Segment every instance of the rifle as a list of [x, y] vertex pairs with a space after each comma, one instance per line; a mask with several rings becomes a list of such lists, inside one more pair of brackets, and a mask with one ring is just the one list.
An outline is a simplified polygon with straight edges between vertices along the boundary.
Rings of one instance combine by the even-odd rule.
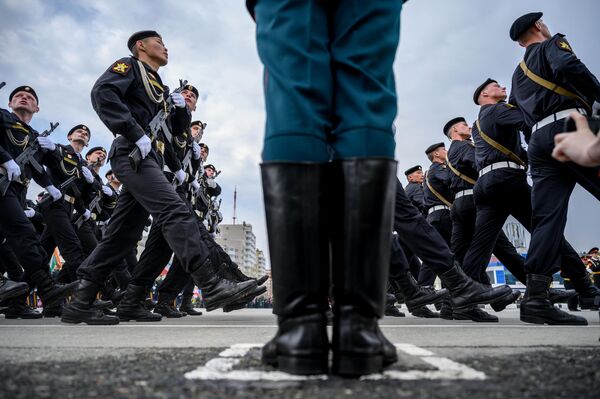
[[[64, 196], [64, 191], [66, 191], [69, 187], [75, 183], [78, 178], [75, 174], [74, 176], [69, 177], [69, 178], [59, 185], [58, 189]], [[46, 205], [52, 198], [47, 192], [41, 199], [38, 203], [39, 208]]]
[[[97, 215], [101, 213], [102, 209], [100, 205], [100, 201], [102, 200], [102, 187], [100, 187], [97, 194], [94, 198], [90, 203], [87, 209], [91, 212], [92, 215]], [[82, 226], [85, 221], [82, 214], [73, 222], [77, 230]], [[100, 158], [97, 161], [87, 166], [90, 170], [100, 164]]]
[[[182, 170], [187, 173], [190, 168], [191, 163], [192, 151], [190, 148], [186, 153], [182, 162]], [[174, 176], [172, 183], [173, 187], [177, 188], [178, 184]]]
[[[37, 137], [30, 146], [24, 149], [22, 153], [18, 155], [15, 161], [22, 170], [28, 164], [30, 165], [39, 173], [43, 172], [43, 168], [35, 158], [35, 155], [39, 149], [39, 143]], [[4, 196], [10, 184], [7, 174], [0, 178], [0, 193]], [[50, 128], [41, 133], [38, 137], [47, 137], [58, 127], [59, 123], [50, 123]], [[24, 182], [19, 179], [17, 181], [23, 184]]]
[[[157, 113], [150, 122], [146, 130], [146, 134], [150, 137], [151, 141], [155, 140], [159, 137], [161, 132], [162, 132], [166, 140], [170, 143], [172, 139], [172, 135], [166, 122], [166, 121], [174, 107], [171, 96], [169, 96], [166, 101], [166, 106]], [[136, 172], [142, 159], [140, 149], [136, 146], [130, 153], [128, 156], [131, 167]], [[174, 90], [173, 93], [178, 93], [182, 92], [187, 84], [187, 80], [180, 80], [180, 87]]]

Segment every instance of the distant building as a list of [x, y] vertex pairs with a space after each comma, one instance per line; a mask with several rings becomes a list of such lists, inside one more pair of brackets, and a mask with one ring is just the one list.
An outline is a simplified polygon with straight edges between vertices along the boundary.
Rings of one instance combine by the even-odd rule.
[[[245, 222], [241, 224], [220, 224], [220, 234], [216, 237], [216, 242], [221, 245], [231, 258], [240, 268], [243, 273], [251, 277], [257, 277], [260, 270], [258, 264], [256, 244], [256, 238], [252, 230], [252, 225]], [[263, 257], [263, 265], [264, 263], [264, 254]]]

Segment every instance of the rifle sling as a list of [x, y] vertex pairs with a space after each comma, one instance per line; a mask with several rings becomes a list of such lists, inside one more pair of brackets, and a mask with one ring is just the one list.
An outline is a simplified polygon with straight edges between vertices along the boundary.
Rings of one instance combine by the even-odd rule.
[[487, 144], [499, 151], [503, 154], [507, 156], [513, 161], [518, 164], [522, 166], [527, 170], [528, 166], [525, 162], [520, 159], [516, 154], [493, 139], [482, 131], [480, 125], [479, 120], [476, 120], [476, 124], [480, 135]]
[[462, 173], [453, 166], [449, 160], [448, 156], [446, 156], [446, 161], [448, 166], [453, 173], [460, 178], [465, 181], [473, 185], [475, 185], [476, 181]]
[[426, 171], [425, 176], [425, 178], [426, 184], [430, 191], [442, 202], [443, 202], [446, 206], [451, 207], [452, 203], [450, 202], [446, 199], [436, 190], [430, 185], [428, 177], [428, 173]]

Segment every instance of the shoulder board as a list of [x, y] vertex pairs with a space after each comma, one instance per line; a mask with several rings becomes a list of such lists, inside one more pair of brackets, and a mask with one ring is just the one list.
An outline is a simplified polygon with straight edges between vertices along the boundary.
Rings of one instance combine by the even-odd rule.
[[11, 129], [15, 129], [20, 130], [26, 133], [29, 133], [29, 130], [25, 127], [19, 122], [17, 122], [11, 126]]
[[504, 105], [509, 108], [516, 108], [516, 106], [512, 104], [508, 103], [505, 103]]
[[129, 72], [132, 68], [131, 69], [131, 64], [123, 60], [122, 60], [115, 62], [111, 68], [110, 67], [110, 71], [124, 76], [129, 73]]
[[75, 166], [79, 165], [78, 164], [78, 162], [74, 159], [72, 159], [72, 156], [68, 154], [66, 157], [63, 157], [63, 161], [67, 161], [66, 162]]

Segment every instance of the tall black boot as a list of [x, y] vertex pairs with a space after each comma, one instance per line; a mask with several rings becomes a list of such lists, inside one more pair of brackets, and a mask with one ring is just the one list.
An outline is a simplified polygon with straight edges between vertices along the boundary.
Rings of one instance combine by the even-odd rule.
[[13, 298], [15, 298], [28, 293], [29, 289], [28, 285], [24, 282], [18, 282], [10, 280], [6, 278], [2, 275], [0, 275], [0, 302]]
[[386, 301], [384, 313], [385, 316], [398, 317], [405, 317], [405, 314], [398, 309], [399, 308], [395, 306], [396, 299], [395, 295], [389, 292], [387, 293], [386, 294]]
[[511, 288], [506, 285], [493, 288], [474, 281], [465, 274], [460, 266], [456, 264], [450, 269], [439, 276], [444, 286], [450, 291], [450, 295], [454, 310], [459, 310], [462, 308], [469, 308], [475, 305], [482, 304], [491, 304], [500, 301], [513, 294]]
[[171, 293], [159, 292], [158, 297], [158, 302], [154, 308], [154, 312], [163, 316], [167, 318], [180, 318], [185, 316], [184, 309], [178, 310], [175, 306], [175, 299], [177, 295], [176, 293]]
[[27, 302], [27, 294], [14, 298], [9, 301], [9, 307], [5, 311], [5, 319], [38, 319], [43, 317], [41, 313], [35, 310], [28, 306]]
[[553, 306], [549, 299], [549, 289], [553, 277], [533, 274], [527, 274], [527, 286], [525, 295], [520, 306], [520, 320], [527, 323], [557, 325], [587, 325], [588, 323], [585, 318], [569, 314]]
[[202, 315], [202, 312], [195, 309], [192, 303], [192, 299], [193, 295], [187, 295], [187, 294], [182, 296], [182, 300], [179, 309], [180, 312], [184, 312], [188, 315], [193, 316], [198, 316]]
[[354, 159], [331, 162], [331, 174], [327, 183], [332, 218], [330, 224], [333, 274], [334, 320], [332, 346], [333, 355], [332, 374], [351, 377], [380, 372], [385, 366], [397, 361], [396, 351], [380, 331], [377, 321], [384, 313], [386, 286], [388, 278], [392, 232], [393, 204], [396, 180], [396, 162], [389, 159]]
[[553, 304], [558, 303], [570, 303], [572, 300], [572, 298], [576, 298], [578, 294], [576, 290], [569, 289], [569, 290], [554, 288], [550, 288], [549, 293], [549, 299]]
[[134, 285], [130, 283], [123, 298], [117, 308], [117, 315], [120, 321], [129, 321], [133, 320], [139, 322], [153, 322], [160, 321], [162, 318], [161, 314], [153, 313], [145, 307], [144, 301], [145, 302], [149, 289], [143, 286]]
[[324, 170], [327, 164], [305, 163], [262, 163], [261, 170], [273, 284], [273, 311], [278, 317], [278, 330], [275, 337], [264, 346], [262, 352], [262, 362], [292, 374], [326, 374], [328, 370], [328, 360], [329, 344], [327, 334], [325, 313], [328, 308], [329, 270], [329, 253], [324, 196]]
[[599, 310], [599, 303], [598, 299], [600, 296], [600, 289], [593, 284], [591, 278], [588, 276], [578, 278], [571, 278], [571, 281], [579, 297], [579, 303], [582, 310], [590, 309], [595, 310]]
[[105, 315], [103, 311], [93, 306], [96, 296], [102, 286], [91, 281], [82, 279], [78, 281], [76, 288], [69, 303], [65, 305], [62, 311], [61, 322], [76, 324], [83, 323], [91, 325], [114, 325], [119, 323], [119, 319], [116, 317]]
[[30, 280], [36, 285], [38, 294], [41, 299], [44, 306], [50, 308], [61, 303], [64, 299], [72, 293], [78, 282], [74, 282], [64, 285], [55, 283], [50, 276], [47, 270], [40, 269], [30, 275]]
[[395, 289], [401, 292], [405, 299], [408, 310], [412, 313], [416, 310], [421, 308], [426, 305], [440, 302], [448, 295], [448, 291], [445, 288], [437, 291], [432, 291], [428, 289], [420, 287], [409, 270], [404, 270], [397, 273], [390, 281]]

